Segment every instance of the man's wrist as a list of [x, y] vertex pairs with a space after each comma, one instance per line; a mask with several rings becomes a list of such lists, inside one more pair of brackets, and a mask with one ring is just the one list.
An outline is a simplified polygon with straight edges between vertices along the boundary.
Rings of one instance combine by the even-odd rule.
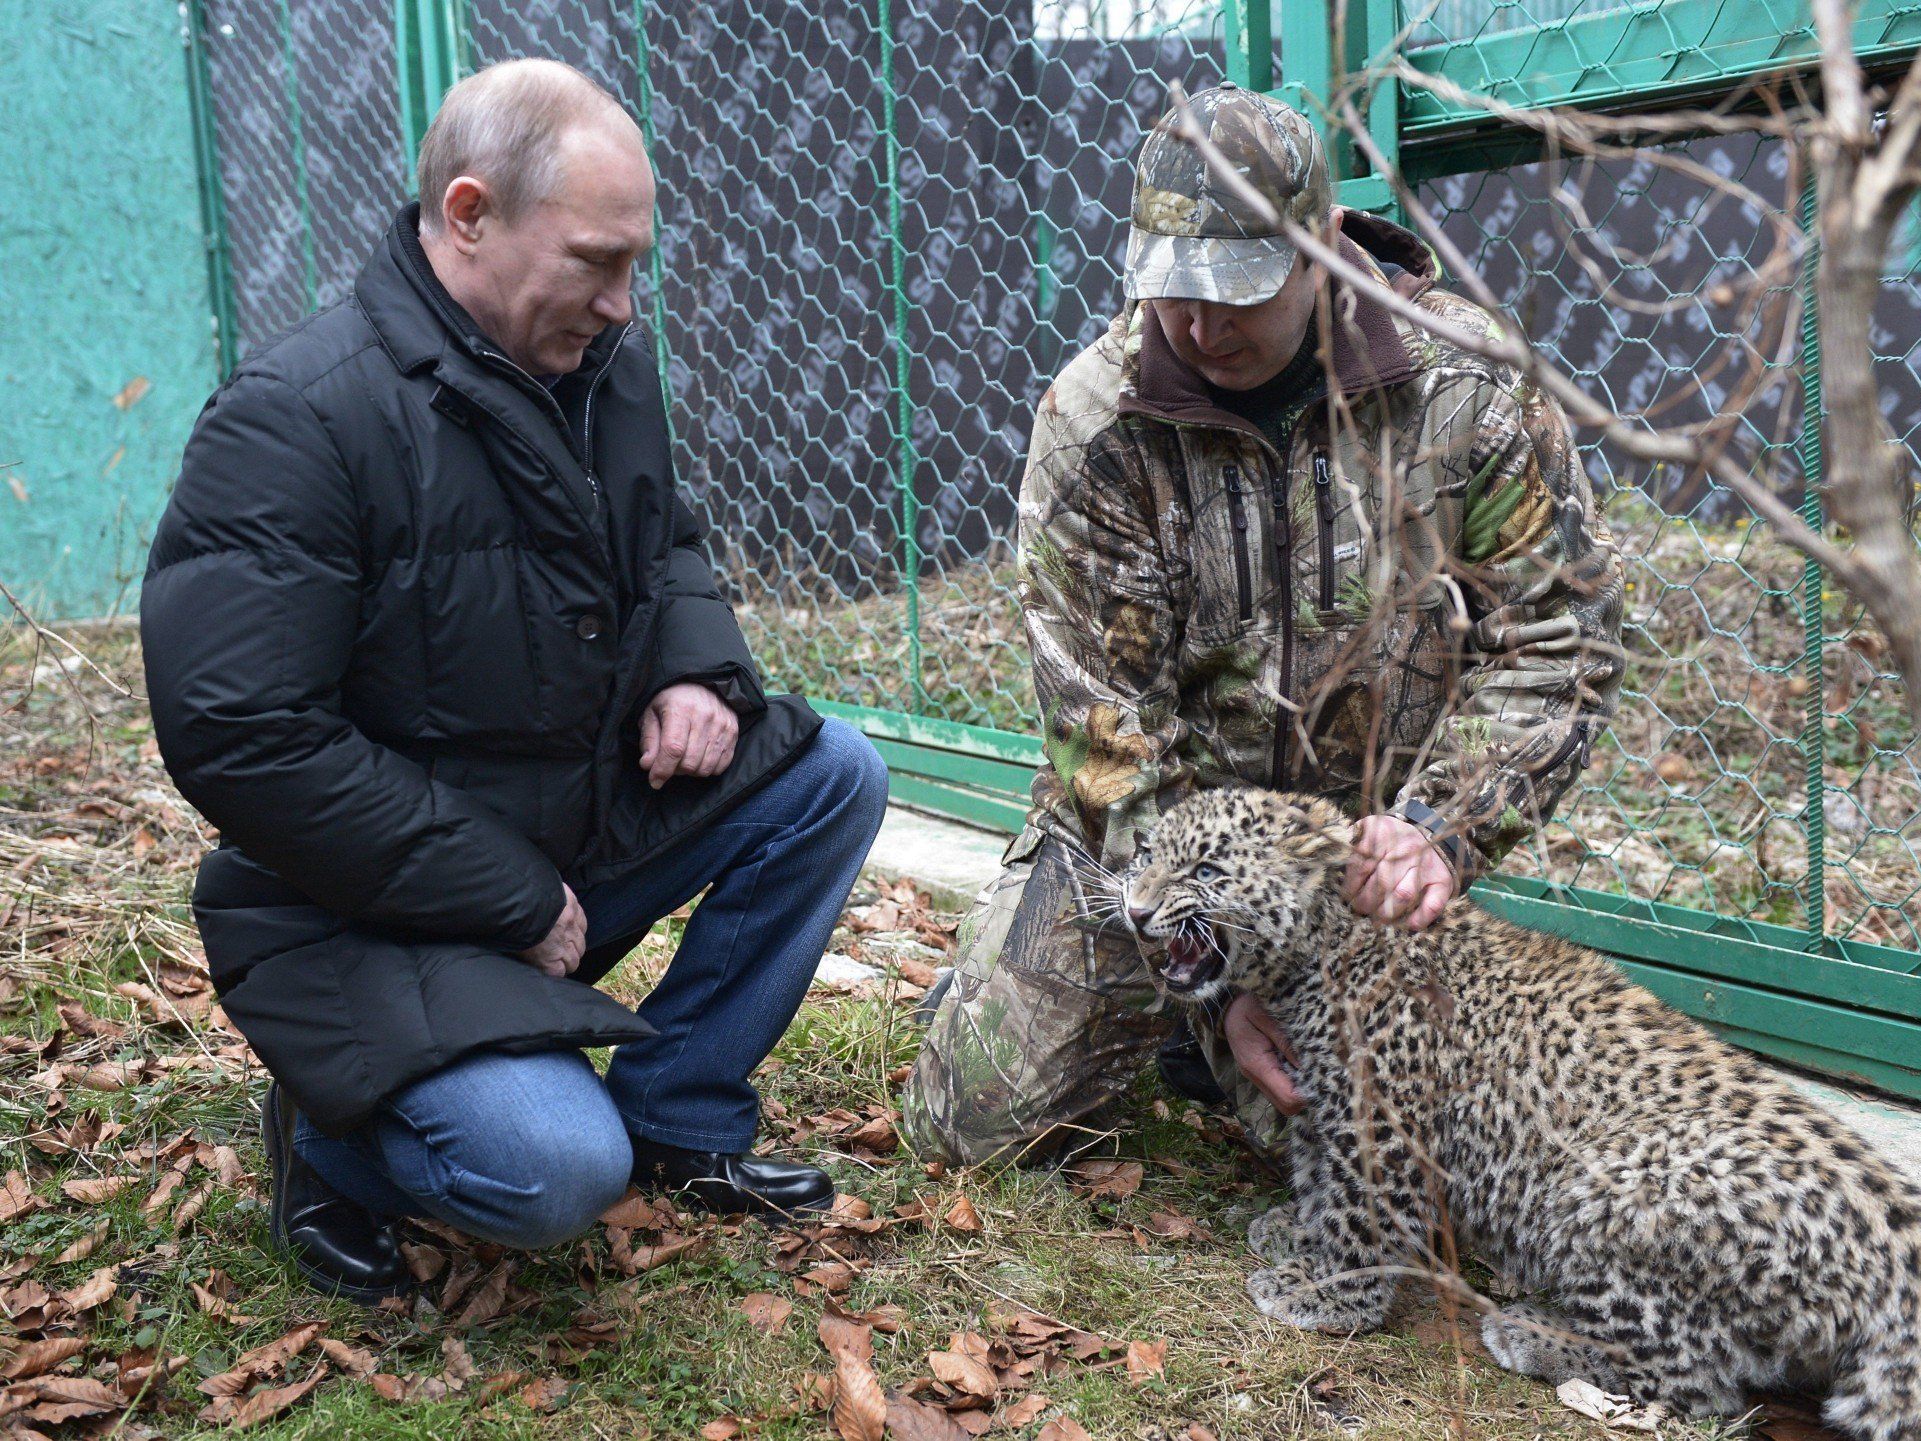
[[1458, 889], [1465, 887], [1468, 873], [1468, 854], [1465, 839], [1458, 831], [1451, 828], [1445, 817], [1423, 801], [1409, 797], [1398, 809], [1403, 819], [1428, 833], [1432, 845], [1446, 859], [1455, 878]]
[[1198, 1004], [1196, 1008], [1212, 1029], [1219, 1030], [1224, 1024], [1226, 1013], [1244, 992], [1240, 987], [1227, 986]]

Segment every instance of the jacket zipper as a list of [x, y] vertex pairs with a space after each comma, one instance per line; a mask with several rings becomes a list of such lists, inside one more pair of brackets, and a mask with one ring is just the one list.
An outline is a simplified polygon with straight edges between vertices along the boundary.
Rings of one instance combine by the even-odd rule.
[[1223, 468], [1223, 478], [1228, 494], [1234, 538], [1236, 575], [1239, 619], [1244, 622], [1251, 620], [1253, 611], [1251, 560], [1248, 537], [1248, 519], [1238, 466], [1230, 465]]
[[1295, 624], [1293, 577], [1293, 522], [1288, 503], [1288, 460], [1298, 419], [1298, 413], [1281, 434], [1276, 445], [1279, 461], [1276, 471], [1274, 509], [1276, 519], [1278, 566], [1282, 592], [1282, 659], [1277, 689], [1279, 701], [1273, 745], [1271, 783], [1276, 789], [1287, 784], [1288, 731], [1292, 723], [1292, 712], [1285, 703], [1291, 699]]
[[1319, 609], [1325, 613], [1335, 608], [1333, 525], [1333, 507], [1328, 457], [1325, 452], [1317, 451], [1312, 460], [1318, 527], [1319, 562]]
[[[585, 407], [583, 424], [585, 461], [583, 465], [598, 512], [600, 489], [593, 463], [591, 417], [594, 396], [631, 328], [627, 326], [619, 333], [606, 361], [596, 373], [591, 383]], [[549, 389], [505, 355], [498, 352], [483, 349], [478, 353], [485, 359], [503, 368], [523, 384], [523, 388], [536, 397], [558, 421], [563, 434], [567, 431], [566, 417]]]
[[598, 507], [601, 496], [594, 460], [592, 417], [594, 401], [601, 384], [618, 354], [631, 327], [625, 327], [617, 336], [606, 361], [591, 381], [584, 408], [583, 431], [583, 449], [586, 461], [585, 469]]

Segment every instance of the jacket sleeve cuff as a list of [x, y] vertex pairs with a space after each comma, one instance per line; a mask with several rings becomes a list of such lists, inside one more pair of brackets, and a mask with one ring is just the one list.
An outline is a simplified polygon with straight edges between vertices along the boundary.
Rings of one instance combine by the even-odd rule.
[[1447, 861], [1456, 878], [1458, 891], [1466, 889], [1476, 874], [1474, 851], [1458, 828], [1452, 827], [1443, 815], [1421, 800], [1410, 797], [1400, 802], [1390, 813], [1428, 832], [1431, 844]]
[[535, 919], [500, 937], [496, 943], [502, 950], [515, 954], [531, 949], [546, 938], [565, 910], [566, 892], [558, 872], [550, 874], [549, 894], [535, 914]]
[[749, 669], [730, 663], [719, 667], [663, 677], [639, 707], [643, 709], [662, 691], [676, 684], [699, 684], [715, 692], [723, 702], [741, 716], [756, 715], [768, 707], [757, 677]]

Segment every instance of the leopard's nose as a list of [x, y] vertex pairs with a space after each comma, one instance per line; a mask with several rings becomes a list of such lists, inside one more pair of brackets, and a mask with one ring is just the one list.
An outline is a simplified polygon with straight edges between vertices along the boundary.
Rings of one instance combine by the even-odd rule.
[[1127, 908], [1127, 915], [1130, 922], [1137, 931], [1142, 929], [1153, 916], [1158, 908], [1154, 906], [1146, 907], [1130, 904]]

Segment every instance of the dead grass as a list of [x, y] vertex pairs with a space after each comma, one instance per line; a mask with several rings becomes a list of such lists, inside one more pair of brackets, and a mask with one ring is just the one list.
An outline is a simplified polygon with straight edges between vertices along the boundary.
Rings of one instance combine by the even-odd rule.
[[[837, 1422], [818, 1406], [836, 1366], [822, 1342], [866, 1327], [873, 1375], [899, 1408], [890, 1434], [1067, 1438], [1476, 1437], [1602, 1436], [1540, 1386], [1500, 1374], [1431, 1304], [1413, 1303], [1391, 1333], [1358, 1339], [1310, 1337], [1265, 1322], [1244, 1298], [1244, 1223], [1276, 1196], [1274, 1181], [1212, 1121], [1143, 1084], [1105, 1176], [942, 1174], [894, 1145], [892, 1109], [916, 1040], [905, 1013], [945, 925], [908, 895], [859, 894], [837, 946], [887, 965], [887, 982], [862, 995], [815, 991], [763, 1076], [771, 1131], [784, 1148], [826, 1164], [849, 1199], [833, 1222], [792, 1233], [699, 1220], [640, 1204], [576, 1245], [522, 1257], [430, 1227], [413, 1235], [423, 1299], [374, 1313], [308, 1293], [265, 1251], [256, 1104], [265, 1078], [210, 996], [185, 901], [205, 833], [165, 782], [142, 707], [84, 674], [40, 666], [15, 631], [0, 657], [0, 1062], [0, 1313], [0, 1425], [25, 1435], [186, 1435], [244, 1424], [279, 1437], [831, 1437]], [[670, 921], [611, 983], [627, 996], [642, 992], [675, 938]], [[109, 674], [136, 677], [138, 656], [124, 631], [89, 640]], [[990, 1366], [986, 1395], [932, 1380], [972, 1354]]]

